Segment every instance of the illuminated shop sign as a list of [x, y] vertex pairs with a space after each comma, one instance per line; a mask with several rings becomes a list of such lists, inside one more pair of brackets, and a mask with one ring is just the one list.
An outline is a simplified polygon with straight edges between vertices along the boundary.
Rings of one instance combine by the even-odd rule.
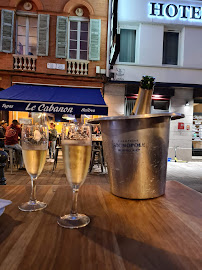
[[149, 17], [156, 18], [178, 19], [185, 20], [196, 21], [200, 21], [200, 19], [202, 23], [202, 7], [198, 6], [188, 5], [180, 4], [166, 3], [162, 3], [150, 2], [149, 5]]
[[19, 102], [5, 101], [1, 101], [0, 99], [0, 110], [15, 111], [39, 112], [42, 113], [59, 113], [78, 114], [99, 115], [107, 115], [107, 107], [103, 105], [103, 106], [96, 107], [96, 105], [88, 105], [84, 106], [83, 104], [79, 105], [74, 104], [69, 106], [58, 104], [37, 103], [32, 103], [20, 101]]

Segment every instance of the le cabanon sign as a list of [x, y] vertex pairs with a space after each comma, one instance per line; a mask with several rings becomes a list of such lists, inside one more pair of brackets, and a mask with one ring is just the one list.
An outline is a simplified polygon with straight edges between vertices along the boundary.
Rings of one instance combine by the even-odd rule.
[[23, 102], [5, 101], [1, 101], [0, 99], [0, 106], [1, 110], [20, 111], [34, 112], [49, 113], [58, 113], [79, 114], [90, 114], [88, 115], [95, 114], [101, 114], [106, 115], [107, 113], [107, 106], [100, 106], [72, 104], [67, 105], [57, 104], [40, 103], [28, 102]]

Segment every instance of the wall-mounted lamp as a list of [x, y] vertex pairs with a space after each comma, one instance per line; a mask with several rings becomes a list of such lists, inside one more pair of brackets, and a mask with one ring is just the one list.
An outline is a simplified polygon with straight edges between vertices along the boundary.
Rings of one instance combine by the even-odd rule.
[[188, 101], [186, 101], [185, 106], [189, 106], [190, 105]]

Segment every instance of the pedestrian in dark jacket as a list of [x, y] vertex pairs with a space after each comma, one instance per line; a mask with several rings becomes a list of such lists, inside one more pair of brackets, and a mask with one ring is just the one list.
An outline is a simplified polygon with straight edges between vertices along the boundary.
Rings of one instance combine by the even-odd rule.
[[7, 122], [3, 120], [1, 121], [0, 122], [0, 148], [4, 148], [5, 133], [6, 133], [7, 126]]
[[56, 141], [57, 139], [57, 130], [55, 129], [55, 125], [54, 123], [50, 123], [49, 136], [49, 157], [50, 159], [48, 160], [49, 161], [54, 161], [52, 160], [51, 159], [51, 157], [53, 160], [55, 156]]

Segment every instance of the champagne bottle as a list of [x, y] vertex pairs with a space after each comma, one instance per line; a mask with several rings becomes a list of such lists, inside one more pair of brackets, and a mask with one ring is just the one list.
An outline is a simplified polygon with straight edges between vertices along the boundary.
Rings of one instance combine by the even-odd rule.
[[155, 82], [155, 78], [151, 76], [143, 76], [141, 81], [140, 84], [138, 95], [135, 105], [131, 114], [133, 115], [146, 114], [150, 114], [151, 112], [151, 106], [152, 96], [154, 88]]

